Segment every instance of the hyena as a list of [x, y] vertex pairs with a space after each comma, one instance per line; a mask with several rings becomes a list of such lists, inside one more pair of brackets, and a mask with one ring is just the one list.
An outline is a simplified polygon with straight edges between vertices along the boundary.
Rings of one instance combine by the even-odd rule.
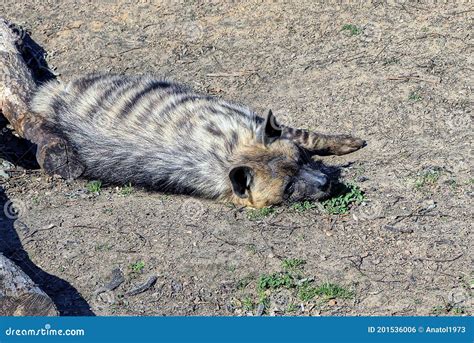
[[67, 141], [85, 167], [84, 177], [115, 184], [131, 184], [162, 191], [188, 194], [233, 202], [238, 205], [259, 208], [288, 201], [295, 201], [303, 199], [320, 199], [328, 194], [330, 182], [327, 176], [320, 170], [315, 169], [307, 158], [308, 152], [316, 154], [347, 154], [364, 146], [365, 141], [345, 135], [326, 135], [280, 125], [270, 110], [263, 118], [245, 106], [207, 95], [194, 92], [188, 87], [151, 76], [130, 76], [107, 74], [95, 74], [81, 77], [68, 83], [49, 82], [39, 88], [31, 103], [31, 110], [47, 119], [48, 126]]

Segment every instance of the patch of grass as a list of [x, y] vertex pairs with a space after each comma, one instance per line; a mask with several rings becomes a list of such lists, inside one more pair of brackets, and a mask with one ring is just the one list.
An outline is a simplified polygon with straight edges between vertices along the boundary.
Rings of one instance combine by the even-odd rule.
[[317, 207], [316, 203], [309, 201], [304, 201], [303, 202], [299, 202], [293, 203], [290, 208], [298, 212], [303, 212]]
[[270, 303], [270, 300], [268, 296], [265, 292], [259, 292], [258, 296], [258, 300], [257, 304], [260, 304], [264, 305], [264, 308], [268, 308]]
[[87, 190], [91, 193], [100, 193], [101, 189], [102, 183], [101, 181], [96, 180], [94, 181], [90, 181], [86, 186]]
[[414, 92], [411, 92], [408, 98], [411, 101], [416, 102], [422, 100], [422, 96], [416, 91], [412, 91]]
[[464, 306], [456, 306], [451, 303], [447, 303], [444, 305], [439, 305], [432, 308], [431, 312], [435, 315], [445, 315], [451, 313], [457, 315], [461, 315], [466, 313], [466, 310]]
[[349, 299], [353, 298], [354, 294], [353, 292], [339, 285], [332, 283], [324, 283], [317, 286], [313, 286], [308, 282], [301, 284], [298, 290], [298, 296], [300, 300], [304, 301], [308, 301], [312, 300], [316, 296], [324, 298], [326, 300], [338, 298], [339, 299]]
[[[317, 285], [313, 283], [313, 278], [304, 275], [303, 267], [307, 261], [296, 258], [289, 258], [283, 260], [281, 264], [282, 270], [267, 274], [261, 274], [257, 279], [253, 274], [245, 277], [237, 282], [237, 289], [242, 292], [238, 305], [247, 311], [255, 310], [256, 306], [262, 304], [266, 310], [269, 308], [272, 295], [277, 295], [284, 289], [291, 294], [288, 304], [289, 304], [285, 311], [286, 313], [297, 312], [299, 307], [298, 304], [309, 301], [317, 297], [319, 301], [324, 302], [331, 299], [349, 299], [355, 296], [354, 292], [337, 284], [328, 282]], [[243, 293], [250, 290], [255, 290], [254, 294]]]
[[247, 218], [250, 220], [259, 220], [264, 218], [267, 217], [275, 212], [275, 209], [271, 207], [263, 207], [265, 208], [257, 209], [251, 209], [247, 211]]
[[353, 24], [346, 24], [342, 27], [341, 31], [347, 31], [349, 32], [351, 36], [358, 35], [361, 33], [362, 33], [362, 29], [359, 27]]
[[305, 282], [299, 287], [298, 291], [298, 295], [299, 299], [303, 301], [307, 301], [312, 300], [315, 296], [321, 297], [326, 300], [338, 298], [341, 299], [348, 299], [353, 298], [354, 294], [353, 292], [339, 285], [332, 283], [324, 283], [320, 285], [312, 286], [309, 282]]
[[260, 276], [257, 282], [257, 289], [259, 292], [263, 292], [267, 290], [283, 288], [294, 288], [296, 284], [294, 279], [290, 273], [286, 272], [277, 272], [272, 274], [266, 275], [265, 274]]
[[286, 311], [288, 313], [292, 313], [296, 312], [300, 309], [298, 305], [293, 303], [290, 303], [287, 308]]
[[332, 283], [327, 282], [317, 287], [318, 295], [322, 296], [328, 299], [332, 299], [336, 298], [343, 299], [350, 299], [354, 296], [353, 292], [339, 285]]
[[336, 190], [335, 195], [331, 198], [322, 202], [322, 204], [325, 209], [327, 213], [335, 215], [336, 214], [347, 214], [351, 206], [360, 204], [361, 202], [365, 200], [365, 196], [359, 187], [354, 184], [348, 184], [346, 185], [340, 184]]
[[304, 283], [299, 287], [297, 295], [300, 300], [306, 302], [311, 300], [318, 295], [317, 288], [313, 286], [311, 286], [309, 282], [305, 283]]
[[250, 312], [248, 311], [253, 311], [255, 307], [255, 304], [251, 296], [245, 296], [241, 301], [242, 305], [242, 309], [245, 311]]
[[431, 311], [432, 313], [433, 314], [438, 315], [447, 313], [446, 311], [446, 307], [441, 305], [433, 307]]
[[130, 265], [131, 271], [137, 273], [141, 272], [144, 268], [145, 267], [145, 263], [142, 261], [137, 261], [137, 262]]
[[131, 194], [133, 192], [133, 188], [131, 184], [132, 183], [128, 183], [128, 184], [120, 188], [119, 193], [119, 194], [123, 196], [127, 196]]
[[428, 186], [432, 186], [436, 184], [439, 179], [441, 175], [441, 171], [440, 170], [432, 169], [427, 169], [422, 172], [422, 173], [415, 181], [414, 187], [417, 189], [421, 189]]
[[461, 306], [457, 306], [453, 308], [452, 311], [453, 314], [458, 315], [465, 314], [466, 312], [465, 307]]
[[298, 272], [302, 270], [304, 264], [306, 264], [306, 261], [301, 259], [295, 258], [290, 258], [282, 261], [282, 268], [286, 271], [291, 273], [292, 272]]

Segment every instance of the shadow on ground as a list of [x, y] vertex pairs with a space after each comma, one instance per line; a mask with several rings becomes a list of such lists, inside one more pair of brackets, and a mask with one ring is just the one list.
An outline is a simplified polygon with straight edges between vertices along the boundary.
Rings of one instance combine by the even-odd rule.
[[[15, 203], [6, 196], [4, 190], [0, 187], [0, 209], [2, 209], [0, 220], [0, 252], [17, 264], [53, 301], [61, 315], [88, 316], [94, 315], [85, 299], [79, 294], [77, 290], [66, 281], [60, 278], [45, 272], [31, 261], [27, 253], [22, 246], [19, 236], [15, 228]], [[18, 222], [17, 226], [24, 230], [27, 236], [31, 231], [24, 223]]]

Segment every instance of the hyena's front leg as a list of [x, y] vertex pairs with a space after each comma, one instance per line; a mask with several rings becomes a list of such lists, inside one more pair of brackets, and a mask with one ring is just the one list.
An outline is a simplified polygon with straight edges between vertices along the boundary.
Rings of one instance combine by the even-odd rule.
[[355, 151], [363, 147], [366, 143], [364, 140], [347, 135], [328, 135], [301, 129], [297, 129], [289, 127], [282, 127], [283, 131], [282, 134], [282, 138], [290, 139], [303, 148], [318, 155], [344, 155]]

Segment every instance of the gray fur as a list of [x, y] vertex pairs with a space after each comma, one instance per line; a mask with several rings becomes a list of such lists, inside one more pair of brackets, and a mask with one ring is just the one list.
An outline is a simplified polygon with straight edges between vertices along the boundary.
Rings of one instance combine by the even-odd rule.
[[237, 146], [245, 141], [255, 140], [256, 132], [263, 119], [247, 108], [209, 96], [196, 93], [184, 86], [150, 76], [131, 76], [100, 74], [85, 76], [68, 83], [50, 82], [41, 87], [32, 100], [31, 107], [34, 112], [47, 118], [52, 128], [65, 137], [86, 167], [85, 177], [120, 184], [131, 183], [165, 191], [182, 192], [216, 198], [231, 191], [228, 174], [235, 161], [234, 153]]

